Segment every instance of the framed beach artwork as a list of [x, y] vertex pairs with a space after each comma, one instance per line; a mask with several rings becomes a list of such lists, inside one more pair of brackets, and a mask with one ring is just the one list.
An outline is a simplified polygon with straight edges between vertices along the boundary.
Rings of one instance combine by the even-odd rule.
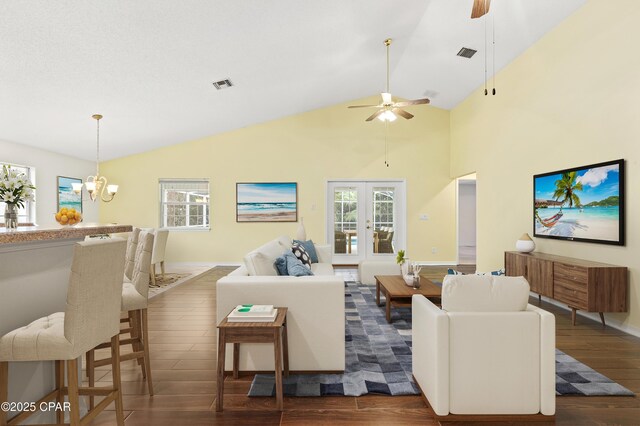
[[550, 238], [617, 245], [624, 245], [625, 239], [624, 187], [625, 185], [624, 160], [618, 160], [546, 173], [534, 176], [534, 237]]
[[82, 183], [82, 179], [61, 176], [57, 176], [57, 211], [63, 208], [67, 208], [68, 209], [73, 208], [77, 211], [82, 212], [82, 193], [78, 194], [73, 192], [72, 183]]
[[236, 183], [236, 222], [297, 222], [297, 183], [293, 182], [277, 182], [275, 183]]

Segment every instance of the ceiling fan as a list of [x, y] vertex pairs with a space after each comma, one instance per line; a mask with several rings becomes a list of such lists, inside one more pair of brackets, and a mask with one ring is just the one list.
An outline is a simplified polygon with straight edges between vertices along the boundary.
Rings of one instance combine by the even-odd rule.
[[420, 104], [429, 104], [430, 100], [426, 98], [400, 102], [394, 102], [389, 89], [389, 47], [393, 40], [389, 38], [384, 41], [387, 51], [387, 68], [386, 91], [381, 93], [382, 103], [375, 105], [360, 105], [348, 106], [348, 108], [368, 108], [372, 107], [380, 109], [367, 118], [366, 121], [371, 121], [376, 118], [382, 121], [395, 121], [398, 115], [406, 119], [410, 119], [415, 116], [401, 108]]
[[484, 15], [489, 12], [489, 9], [491, 0], [474, 0], [471, 17], [473, 19], [478, 18]]

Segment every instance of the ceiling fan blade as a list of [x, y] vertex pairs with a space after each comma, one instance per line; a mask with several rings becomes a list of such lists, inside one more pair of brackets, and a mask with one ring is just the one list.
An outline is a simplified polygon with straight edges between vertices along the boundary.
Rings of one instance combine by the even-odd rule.
[[384, 109], [380, 109], [380, 110], [376, 112], [366, 119], [365, 121], [371, 121], [378, 117], [379, 116], [385, 111]]
[[414, 115], [402, 109], [398, 108], [393, 108], [391, 111], [396, 114], [401, 116], [406, 119], [410, 119], [414, 117]]
[[491, 0], [474, 0], [471, 17], [473, 19], [478, 18], [486, 14], [489, 10]]
[[394, 107], [404, 107], [413, 105], [424, 104], [429, 104], [430, 100], [427, 98], [422, 98], [424, 99], [410, 100], [411, 101], [398, 102], [394, 103]]
[[380, 107], [380, 105], [352, 105], [354, 106], [349, 106], [346, 108], [363, 108], [376, 107]]

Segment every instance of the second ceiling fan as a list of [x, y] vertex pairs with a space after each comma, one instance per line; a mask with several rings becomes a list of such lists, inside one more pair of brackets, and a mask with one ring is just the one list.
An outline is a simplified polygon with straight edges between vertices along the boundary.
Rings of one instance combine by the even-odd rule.
[[377, 118], [383, 121], [395, 121], [398, 115], [406, 119], [410, 119], [415, 116], [401, 108], [420, 104], [429, 104], [430, 100], [426, 98], [414, 100], [398, 102], [393, 101], [389, 88], [389, 47], [393, 40], [389, 38], [383, 41], [386, 47], [387, 59], [387, 66], [386, 91], [380, 94], [382, 99], [381, 104], [373, 105], [360, 105], [348, 106], [348, 108], [378, 108], [380, 109], [367, 118], [366, 121], [371, 121]]

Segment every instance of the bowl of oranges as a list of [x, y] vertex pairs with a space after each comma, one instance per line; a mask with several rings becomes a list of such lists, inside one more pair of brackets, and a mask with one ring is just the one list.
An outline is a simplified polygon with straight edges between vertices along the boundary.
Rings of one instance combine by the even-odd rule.
[[73, 208], [68, 209], [63, 207], [60, 211], [55, 214], [56, 221], [62, 225], [74, 225], [82, 221], [82, 216], [81, 212], [77, 211]]

